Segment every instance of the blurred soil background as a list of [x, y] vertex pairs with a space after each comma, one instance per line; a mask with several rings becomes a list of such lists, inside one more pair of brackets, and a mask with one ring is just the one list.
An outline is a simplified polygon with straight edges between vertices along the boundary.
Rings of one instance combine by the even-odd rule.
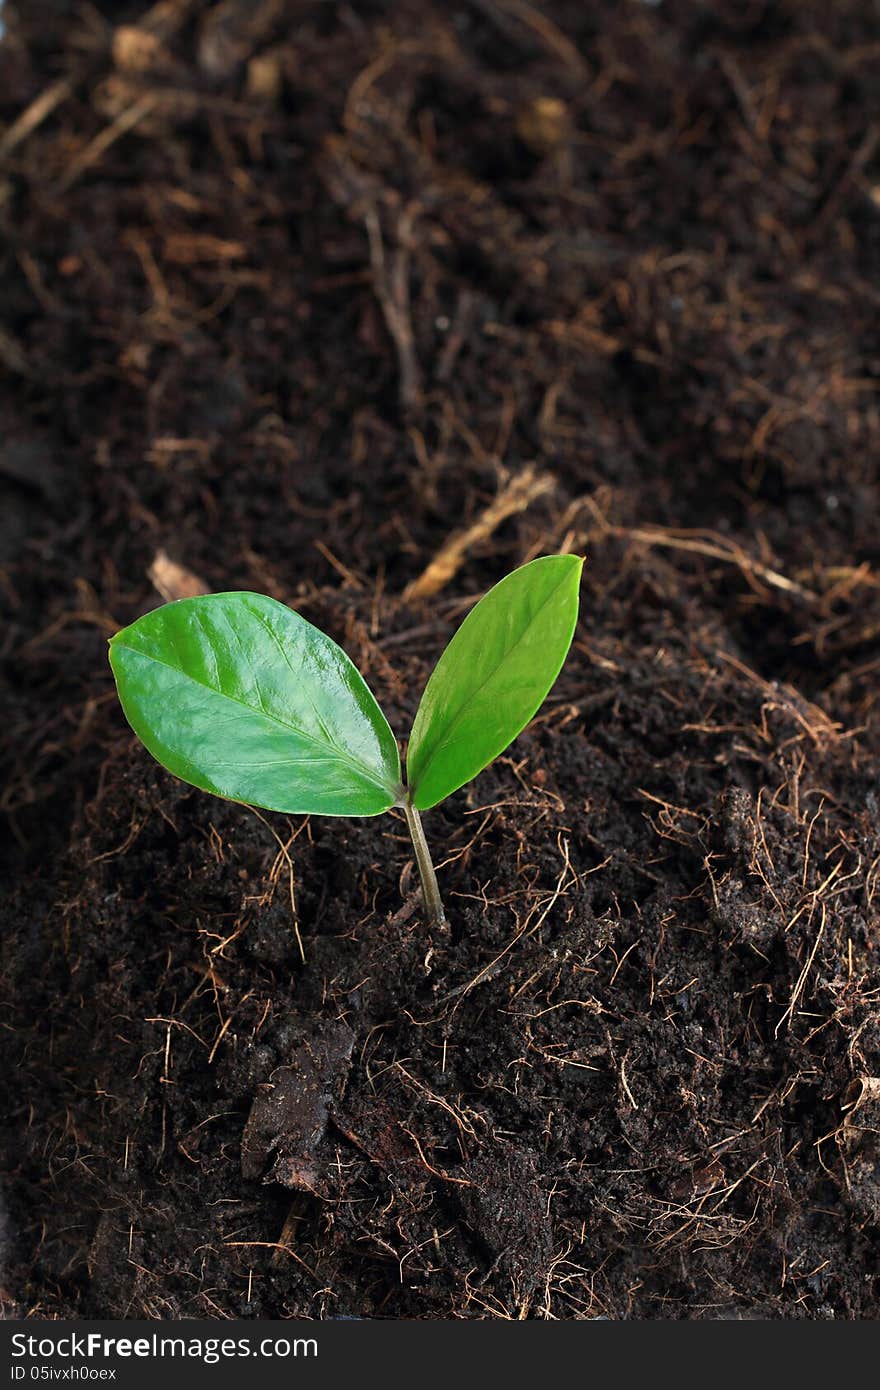
[[[47, 1317], [860, 1318], [877, 1316], [880, 1143], [878, 676], [880, 669], [880, 13], [875, 3], [522, 0], [166, 0], [154, 5], [41, 0], [5, 6], [0, 56], [0, 575], [2, 686], [2, 1273], [6, 1313]], [[426, 819], [452, 922], [446, 933], [425, 926], [403, 821], [313, 821], [260, 814], [190, 791], [153, 764], [123, 723], [106, 658], [106, 637], [163, 599], [202, 589], [259, 589], [290, 603], [346, 646], [402, 734], [437, 655], [474, 599], [515, 564], [560, 549], [587, 555], [580, 625], [570, 659], [544, 710], [506, 756]]]

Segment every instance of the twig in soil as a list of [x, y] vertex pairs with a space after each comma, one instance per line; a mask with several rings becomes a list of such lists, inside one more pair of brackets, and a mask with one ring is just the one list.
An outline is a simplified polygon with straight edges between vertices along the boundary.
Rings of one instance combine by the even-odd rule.
[[420, 576], [409, 584], [402, 597], [407, 602], [432, 596], [446, 586], [459, 570], [467, 553], [472, 547], [489, 538], [505, 520], [529, 507], [533, 501], [556, 488], [556, 480], [551, 473], [538, 473], [531, 464], [507, 483], [471, 526], [450, 538], [442, 547]]
[[367, 95], [378, 79], [402, 57], [408, 52], [413, 53], [417, 52], [417, 46], [395, 40], [389, 33], [386, 45], [378, 57], [361, 70], [351, 85], [345, 100], [342, 123], [346, 130], [353, 130], [357, 126], [359, 110], [365, 106]]
[[75, 84], [71, 78], [63, 78], [51, 84], [37, 97], [13, 123], [0, 139], [0, 159], [4, 159], [51, 115], [54, 110], [72, 94]]
[[27, 641], [20, 649], [21, 655], [25, 655], [43, 646], [53, 640], [57, 634], [69, 625], [82, 624], [97, 627], [101, 632], [109, 637], [118, 626], [118, 621], [102, 607], [93, 587], [85, 579], [79, 578], [74, 585], [77, 591], [78, 606], [62, 613], [43, 630]]
[[299, 927], [295, 895], [293, 864], [289, 852], [289, 847], [301, 832], [302, 826], [296, 831], [292, 833], [286, 843], [282, 841], [275, 829], [256, 807], [249, 807], [272, 835], [279, 847], [279, 853], [276, 857], [269, 875], [273, 887], [277, 882], [282, 861], [286, 863], [288, 870], [289, 899], [294, 932], [302, 963], [305, 964], [306, 959]]
[[535, 35], [542, 48], [557, 58], [579, 78], [587, 79], [590, 75], [587, 65], [576, 45], [542, 11], [523, 0], [467, 0], [470, 4], [492, 22], [509, 39], [517, 41], [517, 22]]
[[[741, 1176], [725, 1187], [714, 1187], [699, 1196], [696, 1202], [679, 1205], [664, 1202], [663, 1220], [676, 1217], [684, 1217], [682, 1224], [675, 1229], [650, 1240], [652, 1248], [659, 1250], [670, 1244], [684, 1243], [687, 1233], [692, 1232], [691, 1242], [699, 1237], [707, 1241], [707, 1248], [716, 1248], [741, 1238], [754, 1223], [755, 1217], [722, 1216], [721, 1211], [735, 1191], [764, 1163], [768, 1161], [766, 1154], [761, 1154]], [[712, 1223], [719, 1227], [718, 1239], [712, 1239]], [[708, 1225], [708, 1231], [701, 1231], [702, 1224]]]
[[425, 1155], [421, 1144], [416, 1134], [401, 1121], [399, 1121], [400, 1129], [411, 1139], [415, 1146], [422, 1164], [429, 1173], [447, 1183], [469, 1187], [474, 1185], [469, 1179], [453, 1177], [444, 1170], [439, 1170], [429, 1163]]
[[396, 234], [397, 244], [388, 266], [386, 259], [379, 217], [375, 207], [371, 207], [363, 214], [368, 237], [374, 289], [397, 352], [399, 369], [399, 395], [402, 408], [408, 412], [421, 400], [421, 372], [416, 358], [410, 308], [409, 277], [409, 247], [413, 232], [414, 218], [411, 208], [404, 208], [398, 215]]
[[0, 328], [0, 361], [10, 370], [21, 376], [30, 377], [35, 374], [30, 362], [15, 340]]
[[223, 1245], [229, 1248], [265, 1248], [286, 1254], [301, 1266], [319, 1284], [321, 1281], [317, 1273], [294, 1251], [288, 1246], [278, 1242], [262, 1241], [225, 1241]]
[[470, 332], [476, 300], [473, 294], [468, 289], [459, 289], [455, 313], [450, 330], [439, 358], [435, 374], [436, 380], [441, 383], [448, 381], [451, 376], [455, 362]]
[[[443, 1004], [453, 999], [460, 1000], [479, 985], [489, 981], [499, 973], [508, 954], [521, 940], [535, 934], [541, 927], [560, 897], [582, 878], [571, 866], [568, 840], [560, 836], [559, 848], [563, 858], [563, 867], [553, 891], [544, 899], [539, 898], [532, 906], [526, 918], [499, 954], [471, 980], [465, 984], [457, 987], [444, 996], [439, 1002]], [[535, 913], [540, 913], [536, 922], [531, 925]]]
[[424, 1096], [429, 1103], [436, 1105], [444, 1110], [451, 1116], [462, 1135], [466, 1135], [475, 1140], [477, 1136], [472, 1124], [465, 1118], [464, 1114], [444, 1098], [432, 1092], [426, 1084], [411, 1074], [397, 1059], [392, 1065], [418, 1093]]
[[156, 590], [165, 601], [174, 601], [208, 593], [209, 589], [203, 580], [192, 571], [170, 558], [164, 549], [158, 549], [147, 571], [148, 577]]
[[836, 742], [843, 736], [841, 726], [833, 721], [825, 712], [802, 696], [793, 686], [779, 682], [767, 682], [738, 658], [720, 649], [716, 654], [719, 660], [732, 667], [753, 683], [767, 695], [769, 700], [768, 708], [779, 708], [788, 713], [818, 748], [826, 742]]
[[388, 927], [395, 929], [406, 924], [412, 917], [421, 904], [421, 888], [411, 892], [407, 895], [403, 904], [388, 920]]
[[339, 573], [346, 583], [356, 590], [363, 591], [364, 585], [357, 575], [336, 556], [325, 543], [318, 539], [313, 539], [313, 545], [334, 569]]
[[170, 1030], [172, 1026], [180, 1028], [189, 1033], [201, 1046], [207, 1050], [209, 1045], [191, 1026], [178, 1019], [162, 1016], [144, 1018], [144, 1023], [161, 1023], [167, 1026], [166, 1040], [162, 1081], [168, 1082], [170, 1073]]
[[133, 129], [152, 111], [159, 105], [160, 99], [158, 94], [148, 93], [122, 111], [116, 119], [95, 137], [73, 160], [53, 190], [56, 195], [67, 192], [88, 168], [100, 159], [117, 140]]
[[717, 533], [674, 529], [651, 525], [642, 527], [622, 527], [613, 525], [600, 510], [592, 498], [585, 498], [584, 502], [596, 520], [603, 534], [631, 540], [651, 547], [659, 547], [698, 554], [737, 566], [746, 580], [760, 596], [761, 591], [756, 581], [761, 580], [768, 586], [796, 595], [810, 603], [819, 603], [819, 595], [777, 571], [752, 558], [741, 546]]
[[135, 23], [118, 25], [113, 32], [112, 53], [115, 66], [123, 70], [144, 71], [168, 59], [168, 45], [196, 7], [198, 0], [157, 0]]
[[[375, 644], [381, 649], [400, 646], [409, 646], [413, 639], [442, 633], [445, 623], [440, 620], [420, 624], [382, 638]], [[467, 611], [477, 602], [479, 594], [452, 601], [448, 600], [442, 605], [437, 605], [438, 609], [442, 606], [444, 618], [451, 618]]]
[[857, 185], [859, 177], [872, 158], [880, 140], [880, 126], [873, 124], [868, 129], [844, 172], [826, 199], [808, 233], [808, 240], [813, 241], [819, 240], [843, 204], [849, 185]]

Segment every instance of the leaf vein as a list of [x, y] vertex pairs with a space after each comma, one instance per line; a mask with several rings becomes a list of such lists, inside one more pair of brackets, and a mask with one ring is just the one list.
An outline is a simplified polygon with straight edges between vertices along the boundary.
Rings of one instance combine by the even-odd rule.
[[[256, 713], [253, 706], [206, 683], [197, 679], [180, 665], [174, 665], [139, 649], [122, 644], [118, 645], [135, 655], [172, 671], [190, 682], [219, 696], [251, 712]], [[330, 744], [337, 756], [336, 760], [341, 761], [362, 775], [370, 783], [383, 791], [394, 794], [395, 790], [390, 783], [380, 780], [366, 764], [342, 750], [335, 744]], [[267, 710], [261, 705], [258, 712], [264, 718], [295, 734], [318, 747], [324, 746], [319, 739]]]

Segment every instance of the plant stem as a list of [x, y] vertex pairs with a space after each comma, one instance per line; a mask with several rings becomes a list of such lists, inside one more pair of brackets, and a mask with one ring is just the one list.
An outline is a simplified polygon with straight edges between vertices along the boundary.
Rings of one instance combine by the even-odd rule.
[[416, 860], [420, 875], [425, 908], [433, 924], [438, 927], [445, 927], [446, 917], [438, 886], [435, 872], [419, 815], [408, 796], [404, 799], [403, 805], [415, 852]]

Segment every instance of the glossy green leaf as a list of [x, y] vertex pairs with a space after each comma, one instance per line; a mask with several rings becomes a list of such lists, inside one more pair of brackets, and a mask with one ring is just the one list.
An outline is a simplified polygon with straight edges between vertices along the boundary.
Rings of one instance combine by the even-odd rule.
[[111, 638], [110, 658], [125, 716], [138, 736], [161, 765], [186, 782], [223, 797], [287, 813], [353, 816], [375, 815], [390, 809], [400, 794], [400, 764], [396, 741], [370, 690], [347, 655], [332, 640], [285, 605], [261, 594], [242, 592], [206, 595], [167, 604], [143, 617]]
[[512, 742], [534, 715], [557, 678], [571, 643], [577, 618], [582, 559], [573, 555], [542, 557], [512, 572], [495, 586], [473, 608], [441, 656], [427, 684], [414, 723], [407, 758], [407, 778], [413, 803], [418, 810], [429, 809], [477, 775]]

